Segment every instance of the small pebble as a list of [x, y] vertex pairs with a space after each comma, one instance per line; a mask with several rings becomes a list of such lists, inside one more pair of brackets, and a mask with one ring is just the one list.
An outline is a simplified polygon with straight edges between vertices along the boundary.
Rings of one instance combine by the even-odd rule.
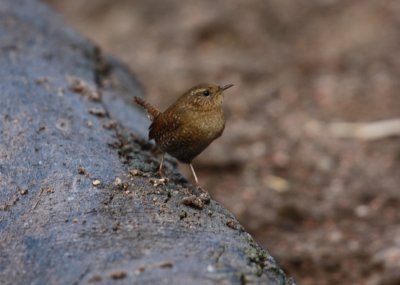
[[105, 117], [106, 115], [106, 111], [104, 109], [98, 108], [92, 108], [88, 110], [89, 113], [96, 116], [101, 117]]
[[226, 222], [226, 226], [227, 226], [232, 229], [237, 230], [243, 230], [242, 226], [236, 221], [234, 220], [229, 220]]
[[103, 127], [106, 129], [115, 129], [117, 126], [117, 121], [113, 120], [112, 120], [108, 122], [103, 124]]
[[139, 170], [137, 169], [131, 169], [133, 170], [129, 170], [130, 175], [133, 176], [139, 176], [141, 174]]
[[28, 192], [28, 190], [26, 189], [21, 189], [20, 192], [21, 195], [26, 195]]
[[120, 272], [114, 272], [110, 274], [110, 277], [115, 280], [122, 279], [124, 279], [127, 275], [127, 273], [123, 271], [118, 271]]
[[114, 182], [114, 185], [118, 187], [122, 186], [122, 180], [118, 177], [117, 177]]
[[86, 170], [83, 166], [79, 166], [78, 169], [78, 174], [84, 175], [87, 174]]

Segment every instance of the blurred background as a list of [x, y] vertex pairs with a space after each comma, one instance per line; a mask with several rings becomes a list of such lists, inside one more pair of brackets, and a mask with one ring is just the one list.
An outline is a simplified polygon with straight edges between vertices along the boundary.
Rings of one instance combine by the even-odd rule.
[[[215, 199], [231, 210], [257, 241], [270, 251], [286, 271], [301, 284], [345, 284], [388, 285], [400, 284], [400, 93], [400, 1], [364, 0], [267, 0], [209, 0], [205, 1], [107, 0], [78, 1], [47, 0], [73, 26], [95, 42], [105, 51], [113, 54], [129, 65], [143, 85], [149, 101], [163, 109], [194, 84], [205, 82], [223, 84], [234, 83], [235, 87], [226, 92], [225, 101], [227, 124], [223, 136], [212, 144], [194, 163], [201, 183]], [[189, 169], [184, 165], [181, 170], [191, 179]]]

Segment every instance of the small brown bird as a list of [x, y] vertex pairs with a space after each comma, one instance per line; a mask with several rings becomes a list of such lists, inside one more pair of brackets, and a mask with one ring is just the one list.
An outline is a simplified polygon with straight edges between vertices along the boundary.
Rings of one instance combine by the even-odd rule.
[[[189, 164], [197, 186], [199, 185], [197, 176], [192, 165], [192, 160], [204, 150], [208, 145], [222, 134], [225, 126], [225, 119], [222, 106], [223, 100], [223, 92], [234, 85], [232, 84], [221, 86], [209, 84], [203, 84], [194, 87], [185, 92], [179, 99], [163, 112], [160, 111], [142, 98], [135, 97], [135, 102], [145, 108], [149, 115], [152, 122], [149, 128], [149, 140], [154, 139], [161, 150], [169, 154], [184, 163]], [[161, 177], [164, 155], [163, 153], [160, 164], [159, 171]]]

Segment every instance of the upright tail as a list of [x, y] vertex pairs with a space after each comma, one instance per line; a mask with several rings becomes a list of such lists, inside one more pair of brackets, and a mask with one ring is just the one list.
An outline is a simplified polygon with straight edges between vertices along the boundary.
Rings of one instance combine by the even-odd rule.
[[160, 111], [149, 103], [143, 99], [139, 97], [135, 96], [134, 99], [137, 104], [143, 107], [147, 111], [151, 118], [150, 119], [152, 120], [157, 117], [160, 113]]

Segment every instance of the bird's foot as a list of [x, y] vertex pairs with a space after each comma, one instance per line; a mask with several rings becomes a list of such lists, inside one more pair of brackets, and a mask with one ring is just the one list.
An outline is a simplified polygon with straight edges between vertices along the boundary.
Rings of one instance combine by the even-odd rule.
[[189, 206], [200, 210], [203, 209], [205, 204], [203, 200], [195, 195], [191, 195], [187, 197], [184, 197], [181, 201], [181, 203], [187, 206]]
[[169, 178], [163, 177], [159, 178], [154, 178], [149, 181], [153, 184], [154, 187], [157, 187], [161, 185], [165, 185], [169, 180], [167, 179]]
[[199, 196], [198, 196], [203, 202], [207, 204], [209, 203], [211, 198], [209, 193], [207, 193], [209, 192], [200, 186], [198, 185], [197, 184], [196, 189], [199, 193], [200, 192]]
[[205, 189], [198, 185], [197, 185], [192, 193], [195, 192], [195, 193], [189, 196], [182, 199], [182, 203], [185, 205], [193, 207], [199, 209], [203, 209], [204, 205], [209, 203], [211, 199], [209, 194]]

